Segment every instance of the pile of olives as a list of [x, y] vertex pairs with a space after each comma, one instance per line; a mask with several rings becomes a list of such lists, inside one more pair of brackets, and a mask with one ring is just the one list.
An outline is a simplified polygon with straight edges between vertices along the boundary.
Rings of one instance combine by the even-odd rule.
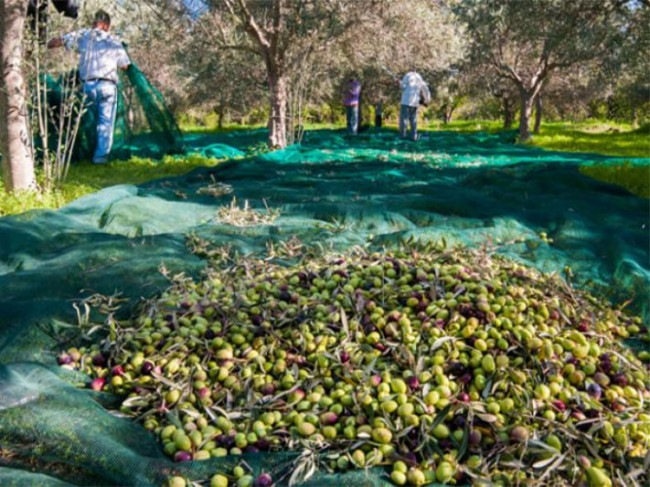
[[[198, 280], [181, 278], [155, 300], [145, 303], [128, 321], [107, 320], [104, 341], [62, 353], [58, 359], [62, 366], [83, 370], [91, 377], [90, 387], [124, 396], [121, 412], [143, 419], [144, 427], [158, 435], [165, 453], [179, 463], [246, 453], [313, 450], [321, 452], [320, 468], [335, 472], [380, 466], [395, 485], [493, 483], [505, 485], [541, 480], [606, 487], [617, 481], [642, 484], [649, 479], [642, 460], [650, 452], [650, 381], [647, 351], [635, 352], [621, 343], [626, 338], [648, 339], [641, 320], [574, 288], [557, 276], [546, 275], [509, 260], [480, 252], [456, 249], [452, 251], [363, 253], [309, 260], [289, 267], [262, 260], [246, 259], [227, 267], [211, 269]], [[217, 472], [205, 485], [268, 486], [287, 482], [270, 472], [242, 472]], [[170, 478], [170, 485], [185, 485], [183, 476]]]

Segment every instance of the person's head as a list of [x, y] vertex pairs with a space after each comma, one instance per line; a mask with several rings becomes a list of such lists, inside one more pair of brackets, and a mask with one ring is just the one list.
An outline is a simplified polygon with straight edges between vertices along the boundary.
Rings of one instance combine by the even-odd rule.
[[102, 10], [98, 10], [94, 17], [93, 23], [93, 27], [106, 31], [109, 31], [111, 22], [110, 15], [106, 11]]

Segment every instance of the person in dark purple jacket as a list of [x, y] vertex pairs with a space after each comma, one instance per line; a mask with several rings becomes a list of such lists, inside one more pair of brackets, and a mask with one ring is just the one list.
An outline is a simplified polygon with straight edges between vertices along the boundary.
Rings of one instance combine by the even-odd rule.
[[345, 88], [344, 93], [343, 105], [345, 106], [346, 112], [346, 117], [347, 129], [350, 134], [356, 135], [358, 130], [359, 116], [359, 104], [361, 89], [361, 83], [354, 78], [350, 78]]

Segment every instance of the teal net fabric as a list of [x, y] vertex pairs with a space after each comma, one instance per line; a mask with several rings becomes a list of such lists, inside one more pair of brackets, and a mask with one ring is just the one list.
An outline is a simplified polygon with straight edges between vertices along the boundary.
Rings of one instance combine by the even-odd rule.
[[[579, 171], [586, 164], [620, 165], [621, 160], [585, 154], [558, 153], [513, 145], [511, 135], [434, 133], [417, 143], [398, 141], [393, 131], [371, 131], [352, 139], [334, 131], [308, 132], [303, 143], [278, 152], [242, 158], [266, 138], [264, 131], [238, 132], [217, 136], [191, 134], [185, 137], [188, 152], [201, 152], [212, 145], [237, 157], [212, 168], [199, 169], [181, 177], [108, 188], [80, 199], [57, 211], [36, 211], [0, 219], [0, 449], [0, 482], [4, 485], [158, 485], [174, 472], [201, 479], [235, 464], [233, 457], [181, 465], [167, 459], [153, 436], [136, 423], [108, 412], [117, 399], [75, 387], [85, 379], [56, 366], [56, 353], [78, 334], [72, 302], [93, 293], [120, 294], [132, 305], [168, 286], [160, 270], [197, 275], [207, 262], [189, 251], [186, 238], [192, 233], [217, 244], [226, 244], [243, 254], [264, 255], [269, 245], [296, 237], [304, 244], [342, 251], [358, 244], [377, 249], [394, 246], [405, 240], [446, 241], [448, 245], [494, 246], [498, 252], [548, 272], [563, 272], [568, 265], [578, 286], [602, 291], [616, 303], [632, 300], [629, 306], [648, 318], [650, 289], [649, 201], [635, 197], [622, 188], [591, 179]], [[218, 208], [231, 204], [234, 198], [264, 212], [267, 205], [281, 214], [271, 225], [236, 227], [218, 220]], [[384, 485], [389, 478], [382, 469], [334, 476], [316, 475], [308, 485]], [[244, 456], [256, 470], [278, 471], [289, 468], [293, 454]], [[230, 186], [233, 192], [217, 196], [201, 191], [217, 182]], [[626, 161], [650, 170], [648, 158]], [[548, 243], [539, 236], [544, 231], [553, 242]]]
[[[125, 72], [120, 70], [113, 143], [111, 154], [111, 159], [125, 159], [133, 156], [159, 158], [166, 154], [182, 153], [184, 149], [183, 135], [166, 105], [161, 93], [153, 86], [134, 62]], [[41, 78], [46, 89], [49, 125], [48, 130], [48, 146], [51, 151], [56, 151], [60, 132], [59, 121], [62, 105], [69, 104], [72, 97], [82, 98], [82, 85], [75, 70], [55, 77], [48, 75]], [[91, 160], [96, 142], [96, 123], [94, 110], [88, 105], [81, 119], [73, 153], [73, 161], [77, 162]], [[63, 129], [75, 126], [77, 120], [74, 116], [69, 123], [67, 119]], [[42, 141], [37, 140], [37, 148], [43, 147]], [[229, 153], [220, 157], [232, 157]]]

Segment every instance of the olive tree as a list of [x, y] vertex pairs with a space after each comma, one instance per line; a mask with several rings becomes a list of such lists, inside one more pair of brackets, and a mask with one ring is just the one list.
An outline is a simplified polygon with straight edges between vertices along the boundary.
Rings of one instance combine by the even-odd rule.
[[561, 0], [468, 0], [459, 3], [457, 11], [466, 24], [471, 44], [471, 52], [475, 62], [485, 65], [512, 82], [519, 92], [520, 104], [519, 138], [522, 142], [531, 138], [530, 122], [537, 97], [550, 74], [602, 56], [622, 39], [625, 7], [633, 0], [575, 0], [568, 2]]
[[380, 7], [373, 10], [367, 10], [362, 23], [345, 34], [340, 43], [340, 48], [344, 58], [349, 66], [362, 73], [365, 98], [373, 101], [380, 106], [384, 102], [399, 100], [400, 91], [396, 82], [408, 71], [417, 69], [435, 92], [437, 81], [442, 79], [440, 73], [446, 73], [452, 65], [462, 60], [465, 54], [465, 38], [462, 26], [453, 10], [454, 0], [411, 0], [407, 2], [383, 2]]
[[0, 152], [2, 159], [4, 183], [7, 191], [30, 190], [35, 189], [34, 161], [28, 119], [24, 76], [22, 71], [24, 27], [28, 4], [27, 0], [3, 0], [0, 4]]
[[329, 1], [307, 0], [211, 0], [206, 2], [210, 9], [215, 33], [214, 40], [220, 49], [234, 49], [241, 50], [260, 59], [265, 68], [268, 87], [270, 113], [268, 122], [270, 147], [281, 148], [286, 146], [288, 135], [287, 127], [289, 98], [289, 86], [292, 80], [292, 75], [309, 66], [315, 57], [324, 53], [347, 31], [358, 24], [363, 13], [382, 1], [358, 2], [354, 0], [333, 0]]

